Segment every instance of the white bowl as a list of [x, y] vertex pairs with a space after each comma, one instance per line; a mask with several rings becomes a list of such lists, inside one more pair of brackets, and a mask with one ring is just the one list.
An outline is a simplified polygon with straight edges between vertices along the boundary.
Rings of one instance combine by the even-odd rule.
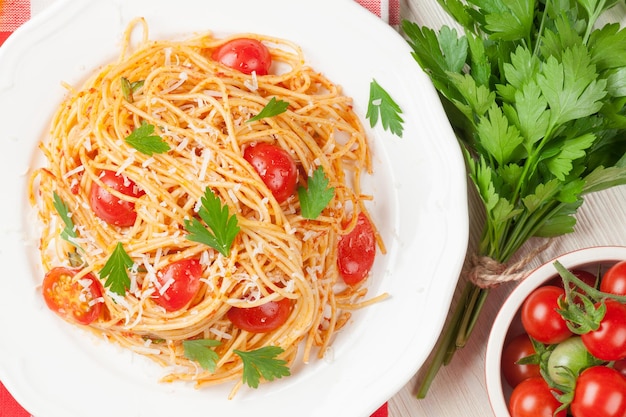
[[626, 260], [626, 247], [616, 246], [602, 246], [582, 249], [567, 253], [547, 262], [536, 269], [514, 289], [505, 301], [494, 322], [488, 340], [485, 358], [485, 366], [486, 382], [489, 400], [493, 411], [496, 417], [509, 417], [508, 405], [511, 389], [502, 377], [500, 364], [502, 351], [506, 341], [510, 338], [523, 332], [519, 316], [519, 311], [523, 302], [533, 290], [559, 274], [552, 263], [558, 260], [563, 266], [569, 269], [588, 269], [593, 272], [597, 272], [597, 266], [601, 265], [607, 267], [620, 260]]

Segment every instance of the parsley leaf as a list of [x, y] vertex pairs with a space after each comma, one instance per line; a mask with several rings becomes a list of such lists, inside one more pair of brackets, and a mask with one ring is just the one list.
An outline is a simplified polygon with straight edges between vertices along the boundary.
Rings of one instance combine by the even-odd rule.
[[258, 388], [261, 376], [268, 381], [272, 381], [276, 378], [290, 375], [290, 369], [286, 366], [287, 361], [275, 358], [285, 351], [281, 348], [276, 346], [267, 346], [251, 351], [247, 351], [234, 350], [233, 352], [239, 356], [243, 362], [243, 382], [253, 388]]
[[198, 212], [201, 219], [205, 222], [209, 229], [208, 229], [196, 218], [189, 220], [185, 220], [185, 229], [190, 233], [185, 237], [189, 240], [205, 244], [211, 247], [227, 257], [229, 256], [232, 244], [240, 230], [236, 215], [230, 216], [228, 207], [225, 203], [222, 207], [221, 201], [208, 186], [204, 195], [201, 199], [201, 207]]
[[133, 94], [140, 89], [144, 84], [144, 80], [140, 81], [130, 82], [125, 76], [120, 78], [122, 92], [124, 97], [128, 102], [132, 103], [134, 100]]
[[134, 263], [125, 250], [121, 242], [118, 242], [114, 250], [100, 272], [101, 277], [106, 277], [105, 286], [115, 293], [122, 296], [126, 293], [127, 289], [130, 288], [130, 280], [127, 270], [131, 268]]
[[221, 344], [219, 341], [210, 339], [199, 339], [195, 340], [185, 340], [182, 342], [184, 350], [185, 357], [200, 364], [202, 368], [214, 373], [220, 356], [210, 347], [215, 347]]
[[370, 121], [370, 126], [374, 127], [380, 118], [383, 128], [390, 131], [398, 137], [402, 137], [404, 120], [401, 118], [402, 111], [400, 107], [382, 87], [373, 79], [370, 84], [370, 93], [368, 106], [366, 116]]
[[255, 116], [249, 119], [247, 122], [257, 121], [261, 119], [278, 115], [285, 112], [290, 104], [286, 101], [280, 100], [276, 100], [276, 98], [272, 97], [266, 106]]
[[151, 156], [154, 154], [159, 154], [167, 152], [170, 150], [170, 146], [159, 136], [154, 134], [155, 126], [142, 121], [141, 126], [133, 130], [125, 139], [126, 143], [145, 155]]
[[67, 205], [60, 197], [55, 191], [53, 194], [53, 204], [55, 208], [61, 219], [65, 225], [64, 229], [61, 233], [61, 238], [65, 240], [73, 245], [78, 247], [74, 239], [78, 238], [75, 232], [75, 227], [73, 222], [69, 213], [69, 209]]
[[308, 178], [307, 189], [302, 186], [298, 187], [298, 193], [301, 209], [301, 213], [304, 218], [311, 219], [317, 218], [330, 202], [335, 195], [335, 191], [334, 187], [328, 187], [329, 179], [326, 177], [322, 167], [318, 166], [311, 177]]

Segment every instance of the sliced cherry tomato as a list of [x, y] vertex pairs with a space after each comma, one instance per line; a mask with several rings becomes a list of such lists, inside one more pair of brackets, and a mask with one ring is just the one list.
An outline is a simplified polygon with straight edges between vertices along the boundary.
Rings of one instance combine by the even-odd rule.
[[595, 366], [587, 369], [581, 373], [577, 380], [573, 399], [570, 405], [571, 412], [574, 417], [622, 417], [626, 416], [626, 378], [614, 369], [603, 366]]
[[68, 321], [86, 325], [91, 323], [100, 317], [103, 307], [102, 298], [102, 287], [100, 283], [92, 274], [88, 274], [80, 278], [76, 278], [78, 270], [62, 267], [55, 267], [46, 274], [43, 281], [42, 290], [44, 299], [49, 309], [53, 311], [61, 317]]
[[521, 318], [523, 326], [529, 336], [538, 341], [545, 344], [553, 344], [561, 342], [570, 337], [572, 333], [567, 326], [566, 322], [558, 312], [558, 299], [565, 296], [565, 292], [563, 288], [552, 286], [542, 286], [533, 291], [527, 298], [522, 305]]
[[284, 298], [278, 301], [270, 301], [264, 304], [255, 307], [247, 308], [232, 307], [227, 313], [228, 319], [237, 327], [243, 330], [254, 333], [263, 333], [272, 331], [278, 328], [286, 322], [291, 312], [291, 300]]
[[501, 358], [501, 367], [503, 375], [509, 386], [514, 387], [524, 380], [533, 377], [540, 376], [540, 368], [538, 364], [517, 364], [519, 360], [530, 356], [536, 354], [535, 350], [528, 334], [523, 333], [509, 340], [504, 347]]
[[[97, 216], [109, 224], [123, 227], [132, 226], [135, 222], [137, 216], [134, 202], [123, 200], [114, 195], [107, 189], [93, 182], [90, 192], [90, 204], [92, 209]], [[112, 171], [105, 170], [100, 174], [100, 179], [105, 185], [113, 190], [125, 195], [136, 198], [140, 197], [145, 194], [134, 182], [123, 175], [119, 175]]]
[[512, 417], [566, 417], [566, 410], [562, 410], [555, 414], [555, 412], [561, 405], [554, 395], [553, 391], [542, 377], [532, 377], [523, 381], [514, 388], [509, 401], [509, 411]]
[[254, 72], [258, 75], [267, 75], [271, 66], [272, 60], [271, 55], [267, 47], [261, 42], [255, 39], [243, 38], [238, 38], [227, 42], [213, 52], [212, 58], [226, 66], [247, 74]]
[[600, 327], [596, 330], [592, 330], [581, 335], [582, 341], [589, 352], [596, 357], [603, 360], [610, 361], [626, 358], [626, 305], [620, 303], [611, 299], [605, 300], [606, 312], [600, 323]]
[[202, 267], [200, 263], [197, 259], [184, 259], [171, 263], [157, 272], [157, 277], [160, 287], [155, 294], [154, 301], [168, 311], [176, 311], [184, 307], [194, 298], [200, 287], [200, 279], [202, 275]]
[[626, 261], [622, 261], [615, 264], [604, 273], [600, 285], [600, 291], [619, 295], [626, 295]]
[[373, 228], [368, 218], [363, 213], [359, 213], [357, 223], [354, 229], [347, 234], [339, 237], [338, 246], [337, 259], [339, 271], [345, 283], [349, 285], [354, 285], [364, 280], [368, 275], [374, 263], [376, 251], [376, 240]]
[[252, 165], [263, 181], [272, 193], [279, 204], [286, 200], [295, 193], [298, 177], [298, 172], [296, 164], [290, 153], [279, 146], [262, 142], [248, 147], [244, 150], [244, 159]]

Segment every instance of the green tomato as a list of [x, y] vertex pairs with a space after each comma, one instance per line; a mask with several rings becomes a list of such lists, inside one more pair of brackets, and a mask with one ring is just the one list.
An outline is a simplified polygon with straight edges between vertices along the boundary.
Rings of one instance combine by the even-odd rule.
[[577, 377], [583, 370], [600, 362], [589, 353], [579, 336], [573, 336], [558, 344], [551, 353], [547, 362], [547, 369], [549, 376], [553, 382], [559, 385], [573, 388]]

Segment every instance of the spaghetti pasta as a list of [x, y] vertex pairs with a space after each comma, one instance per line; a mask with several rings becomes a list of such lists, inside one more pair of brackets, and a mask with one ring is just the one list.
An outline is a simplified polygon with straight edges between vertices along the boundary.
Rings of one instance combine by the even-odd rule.
[[[361, 175], [372, 171], [370, 150], [360, 121], [338, 86], [306, 65], [301, 49], [292, 42], [250, 33], [221, 39], [207, 33], [182, 41], [149, 41], [147, 23], [140, 18], [128, 26], [120, 59], [100, 69], [78, 90], [68, 86], [69, 93], [52, 120], [50, 138], [40, 144], [47, 161], [31, 176], [31, 201], [42, 219], [41, 260], [46, 272], [60, 265], [78, 270], [75, 281], [93, 273], [103, 286], [102, 296], [90, 301], [102, 305], [102, 313], [86, 327], [168, 368], [164, 381], [191, 380], [201, 386], [241, 379], [243, 362], [235, 353], [273, 345], [281, 349], [280, 357], [291, 365], [301, 345], [305, 363], [314, 355], [322, 357], [332, 342], [334, 334], [346, 324], [352, 310], [380, 299], [365, 300], [366, 285], [342, 286], [337, 265], [337, 240], [355, 227], [359, 213], [368, 214], [364, 203], [372, 198], [359, 189]], [[272, 143], [289, 152], [298, 165], [300, 187], [320, 166], [335, 196], [316, 219], [303, 218], [297, 194], [280, 203], [243, 155], [245, 148], [260, 143]], [[210, 190], [236, 220], [239, 229], [228, 255], [188, 238], [186, 224], [198, 215], [206, 190]], [[243, 36], [261, 41], [270, 51], [274, 69], [269, 75], [244, 74], [211, 59], [211, 52], [232, 38]], [[169, 311], [154, 300], [168, 289], [157, 277], [166, 266], [185, 259], [197, 259], [202, 269], [199, 287], [185, 307]], [[231, 308], [248, 308], [283, 299], [290, 299], [290, 311], [284, 324], [271, 331], [257, 333], [239, 329], [226, 316]], [[98, 185], [125, 204], [131, 204], [136, 214], [130, 225], [111, 225], [94, 214], [89, 191]], [[127, 268], [128, 288], [121, 295], [107, 287], [102, 270], [119, 244], [133, 264]], [[214, 369], [205, 369], [185, 353], [183, 340], [214, 339], [217, 358]], [[165, 152], [140, 152], [124, 140], [141, 126], [150, 126], [167, 147]], [[141, 191], [133, 195], [115, 190], [103, 180], [102, 172], [113, 172]], [[272, 98], [289, 104], [285, 112], [252, 121]], [[139, 27], [144, 36], [135, 47], [130, 35]], [[383, 243], [376, 232], [377, 246], [384, 253]], [[65, 215], [58, 209], [61, 201], [67, 209]]]

